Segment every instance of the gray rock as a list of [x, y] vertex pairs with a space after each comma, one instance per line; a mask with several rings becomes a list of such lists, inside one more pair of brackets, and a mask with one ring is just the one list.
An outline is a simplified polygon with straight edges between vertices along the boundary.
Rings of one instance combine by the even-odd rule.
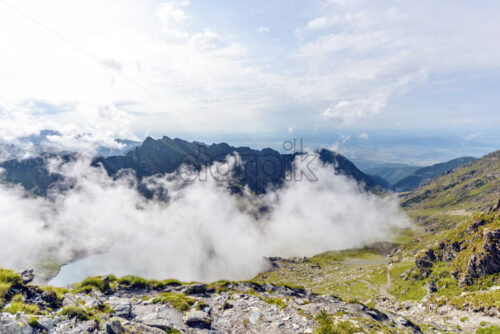
[[57, 321], [53, 319], [48, 317], [40, 317], [42, 318], [38, 318], [38, 325], [42, 327], [48, 331], [50, 331], [54, 326], [56, 322]]
[[0, 314], [0, 334], [33, 334], [33, 328], [29, 325], [24, 317], [16, 315], [16, 316], [4, 313]]
[[200, 294], [205, 293], [206, 291], [206, 285], [202, 284], [192, 284], [194, 285], [190, 285], [185, 288], [184, 292], [189, 295]]
[[133, 307], [133, 313], [138, 316], [134, 320], [139, 321], [148, 326], [158, 328], [165, 330], [173, 328], [180, 330], [186, 328], [183, 319], [182, 313], [172, 308], [164, 306], [149, 305], [141, 306], [143, 305], [138, 305]]
[[25, 270], [21, 272], [22, 283], [25, 284], [27, 284], [33, 281], [35, 277], [34, 272], [33, 274], [33, 269], [29, 269], [31, 270]]
[[106, 330], [108, 334], [121, 334], [126, 332], [122, 326], [120, 321], [118, 320], [113, 320], [112, 322], [107, 324], [106, 326]]
[[133, 333], [150, 334], [165, 334], [165, 331], [154, 327], [152, 327], [142, 324], [138, 323], [140, 324], [136, 324], [132, 327], [132, 331]]
[[111, 297], [108, 304], [114, 311], [114, 315], [125, 318], [129, 318], [131, 317], [132, 305], [128, 300], [117, 299], [111, 299]]
[[184, 320], [187, 326], [195, 328], [205, 329], [209, 329], [211, 326], [211, 320], [207, 313], [204, 312], [199, 310], [192, 310], [188, 312], [187, 312], [184, 318]]
[[259, 312], [252, 312], [248, 318], [248, 319], [251, 324], [256, 324], [260, 317], [261, 317], [261, 313]]
[[66, 307], [77, 306], [78, 304], [77, 299], [74, 295], [70, 293], [66, 293], [63, 298], [62, 303], [63, 306]]

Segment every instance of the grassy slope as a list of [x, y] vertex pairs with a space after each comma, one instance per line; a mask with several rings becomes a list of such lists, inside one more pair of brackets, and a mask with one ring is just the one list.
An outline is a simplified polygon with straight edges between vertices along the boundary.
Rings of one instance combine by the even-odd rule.
[[403, 195], [401, 205], [415, 221], [430, 231], [435, 231], [453, 228], [458, 224], [475, 212], [482, 209], [496, 201], [500, 196], [500, 150], [489, 154], [478, 160], [458, 168], [452, 172], [438, 178], [412, 192]]

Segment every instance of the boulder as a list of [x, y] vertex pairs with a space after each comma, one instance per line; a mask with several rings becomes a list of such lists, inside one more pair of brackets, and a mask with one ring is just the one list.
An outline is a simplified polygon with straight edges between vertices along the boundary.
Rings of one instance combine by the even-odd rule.
[[20, 275], [21, 275], [22, 282], [23, 284], [27, 284], [33, 281], [35, 277], [34, 272], [33, 274], [33, 269], [29, 269], [31, 270], [26, 270], [22, 271]]
[[184, 293], [191, 295], [202, 294], [206, 292], [206, 285], [204, 284], [192, 284], [194, 285], [190, 285], [185, 288]]
[[62, 301], [62, 305], [65, 307], [77, 306], [78, 304], [77, 299], [74, 295], [70, 293], [66, 293], [63, 298]]
[[106, 327], [106, 332], [109, 334], [121, 334], [126, 333], [125, 329], [122, 326], [120, 321], [118, 320], [113, 320], [112, 322], [107, 324]]
[[110, 298], [108, 303], [110, 307], [114, 310], [114, 315], [117, 316], [127, 319], [131, 317], [132, 305], [128, 300], [118, 299], [120, 298], [112, 298], [114, 297]]
[[134, 319], [150, 327], [153, 327], [161, 329], [165, 331], [166, 330], [174, 328], [180, 330], [185, 329], [185, 326], [182, 313], [170, 307], [165, 306], [149, 305], [135, 305], [133, 308], [133, 312], [136, 317]]
[[192, 328], [205, 329], [210, 329], [211, 325], [211, 320], [207, 313], [197, 310], [192, 310], [188, 312], [187, 312], [184, 318], [186, 325]]
[[436, 257], [434, 252], [433, 249], [428, 249], [425, 253], [417, 257], [415, 261], [416, 267], [418, 268], [420, 275], [425, 276], [423, 277], [428, 277], [431, 271], [430, 269], [433, 265], [436, 260]]

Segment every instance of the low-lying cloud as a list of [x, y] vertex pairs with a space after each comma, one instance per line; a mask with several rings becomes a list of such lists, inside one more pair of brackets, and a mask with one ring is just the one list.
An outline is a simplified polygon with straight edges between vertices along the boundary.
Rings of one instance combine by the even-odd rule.
[[[260, 196], [230, 194], [226, 187], [213, 179], [187, 183], [172, 175], [154, 177], [144, 181], [151, 187], [160, 187], [169, 194], [167, 201], [145, 199], [136, 189], [137, 182], [133, 176], [125, 175], [113, 179], [101, 168], [90, 167], [90, 158], [81, 158], [65, 165], [53, 160], [50, 167], [64, 175], [75, 186], [64, 192], [52, 192], [48, 198], [37, 198], [29, 196], [18, 187], [0, 186], [0, 266], [19, 270], [53, 262], [66, 262], [79, 258], [84, 259], [65, 266], [55, 284], [73, 282], [90, 275], [113, 274], [117, 275], [134, 274], [150, 278], [165, 278], [170, 277], [186, 280], [210, 281], [224, 278], [233, 279], [249, 279], [265, 268], [265, 256], [309, 256], [328, 250], [359, 247], [371, 242], [389, 239], [394, 228], [407, 226], [407, 219], [399, 212], [397, 200], [390, 196], [381, 197], [362, 191], [356, 182], [334, 172], [333, 166], [321, 164], [318, 158], [310, 166], [319, 181], [312, 182], [307, 180], [286, 182], [282, 189]], [[256, 215], [257, 209], [266, 206], [269, 211]]]

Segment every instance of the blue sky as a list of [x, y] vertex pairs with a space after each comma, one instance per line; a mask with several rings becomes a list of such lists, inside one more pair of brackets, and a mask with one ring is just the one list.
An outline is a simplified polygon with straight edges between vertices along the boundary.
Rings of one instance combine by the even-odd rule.
[[402, 133], [439, 136], [452, 135], [462, 141], [479, 140], [488, 141], [488, 148], [499, 145], [500, 114], [499, 110], [500, 68], [500, 3], [496, 1], [444, 1], [292, 0], [255, 1], [63, 0], [11, 0], [0, 4], [0, 41], [5, 51], [0, 54], [0, 139], [9, 140], [46, 128], [53, 128], [67, 134], [90, 133], [97, 142], [109, 142], [110, 137], [179, 136], [189, 138], [264, 138], [273, 142], [283, 137], [299, 136], [324, 145], [334, 145], [342, 135]]

